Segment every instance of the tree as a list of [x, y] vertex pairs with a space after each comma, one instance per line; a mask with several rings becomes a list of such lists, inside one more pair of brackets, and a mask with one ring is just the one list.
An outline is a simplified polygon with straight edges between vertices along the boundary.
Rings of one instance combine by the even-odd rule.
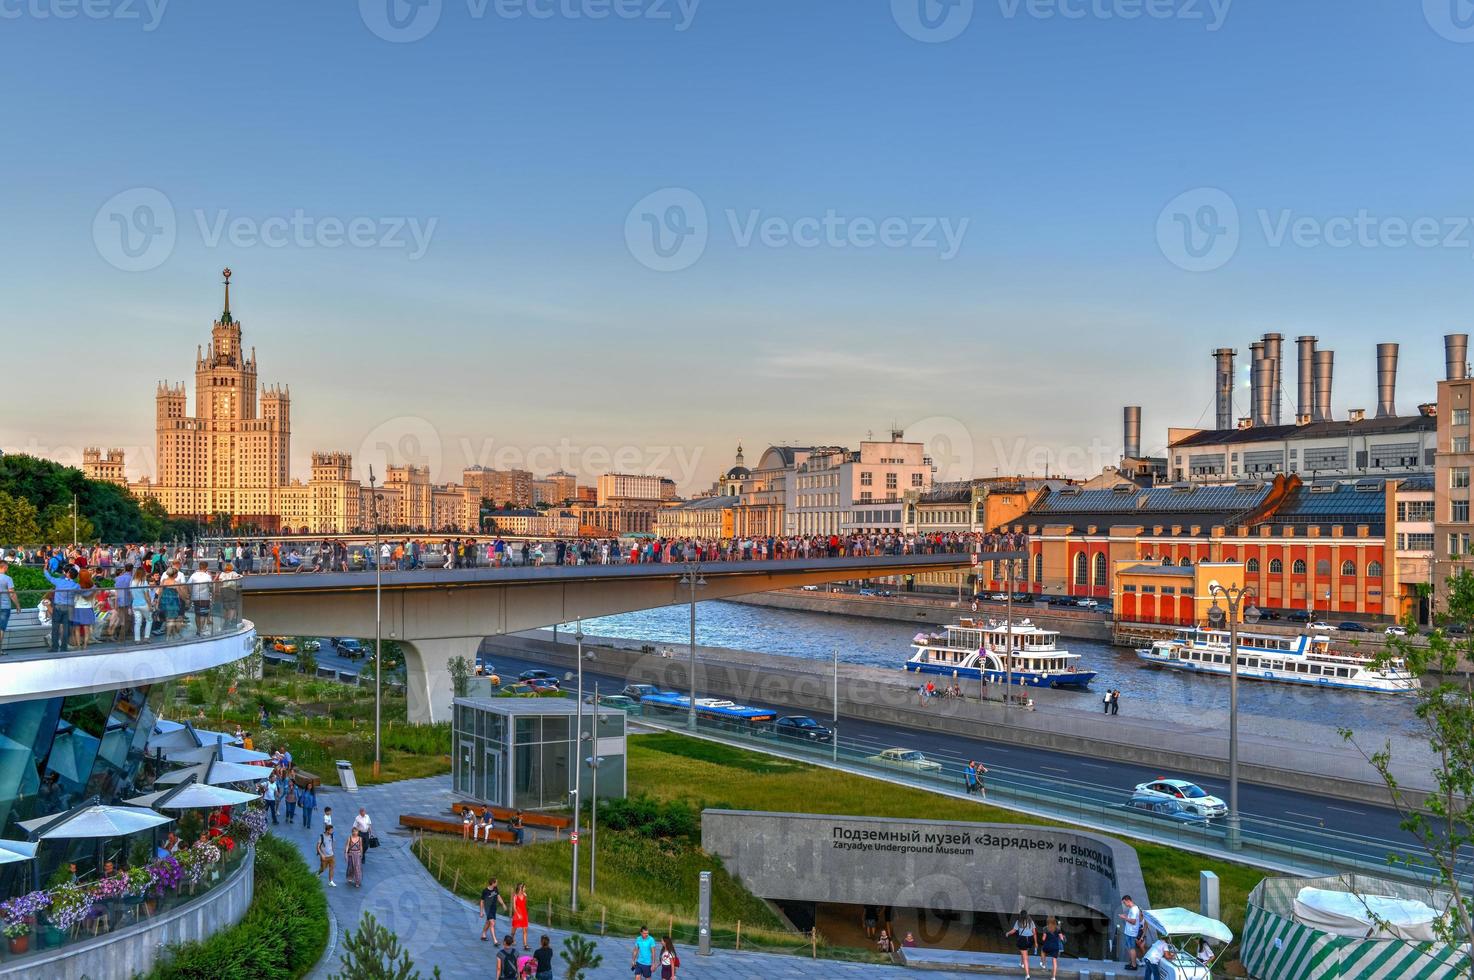
[[[1427, 868], [1453, 897], [1448, 912], [1436, 924], [1438, 939], [1455, 947], [1462, 945], [1461, 974], [1474, 977], [1474, 953], [1468, 944], [1474, 933], [1474, 899], [1460, 887], [1459, 871], [1474, 843], [1474, 673], [1468, 673], [1474, 658], [1474, 634], [1459, 635], [1439, 627], [1428, 636], [1426, 643], [1407, 637], [1390, 637], [1378, 665], [1391, 668], [1399, 660], [1419, 681], [1415, 710], [1437, 761], [1432, 771], [1435, 787], [1419, 807], [1401, 787], [1392, 770], [1392, 752], [1390, 740], [1371, 752], [1356, 742], [1352, 731], [1342, 728], [1341, 735], [1362, 752], [1387, 787], [1403, 827], [1419, 844], [1420, 855], [1391, 855], [1390, 861]], [[1474, 623], [1474, 571], [1462, 569], [1448, 579], [1447, 612], [1440, 620], [1452, 624]]]
[[459, 697], [465, 697], [468, 690], [469, 679], [472, 674], [473, 669], [469, 661], [463, 656], [456, 656], [448, 661], [447, 666], [450, 674], [454, 696]]
[[575, 933], [567, 937], [564, 941], [560, 957], [566, 966], [566, 980], [583, 980], [586, 975], [585, 971], [599, 969], [604, 958], [596, 950], [596, 943]]
[[16, 545], [34, 544], [40, 541], [40, 532], [37, 510], [31, 502], [21, 497], [17, 497], [0, 490], [0, 541]]
[[[329, 980], [422, 980], [422, 974], [416, 969], [408, 951], [401, 948], [397, 935], [386, 927], [379, 924], [372, 914], [365, 911], [356, 930], [343, 939], [342, 972], [332, 976]], [[430, 975], [438, 980], [440, 972], [437, 966]]]
[[71, 504], [52, 504], [42, 513], [40, 519], [40, 539], [42, 543], [56, 545], [78, 542], [89, 542], [95, 540], [95, 529], [87, 517], [79, 513], [74, 524]]

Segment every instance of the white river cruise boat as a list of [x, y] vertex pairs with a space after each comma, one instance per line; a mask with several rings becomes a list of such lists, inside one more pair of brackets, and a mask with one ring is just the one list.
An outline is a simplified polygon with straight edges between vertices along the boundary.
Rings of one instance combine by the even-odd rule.
[[991, 683], [1008, 683], [1011, 666], [1006, 662], [1007, 650], [1012, 646], [1011, 678], [1015, 686], [1054, 688], [1084, 688], [1095, 678], [1096, 672], [1077, 668], [1080, 656], [1057, 648], [1058, 632], [1039, 628], [1026, 619], [1013, 624], [1011, 645], [1009, 641], [1009, 627], [1004, 623], [962, 619], [958, 624], [948, 625], [942, 633], [919, 633], [913, 640], [914, 653], [904, 667], [909, 672], [973, 679], [985, 678]]
[[[1405, 693], [1416, 689], [1417, 681], [1397, 659], [1382, 667], [1370, 656], [1332, 651], [1329, 637], [1322, 635], [1283, 636], [1239, 632], [1238, 671], [1240, 678], [1389, 693]], [[1227, 675], [1230, 671], [1229, 631], [1220, 629], [1184, 628], [1173, 639], [1156, 641], [1150, 648], [1135, 651], [1146, 664], [1191, 672]]]

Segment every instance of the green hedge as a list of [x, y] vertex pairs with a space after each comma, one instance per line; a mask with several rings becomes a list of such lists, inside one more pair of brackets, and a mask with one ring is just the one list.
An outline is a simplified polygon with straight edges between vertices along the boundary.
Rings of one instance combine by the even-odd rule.
[[240, 923], [205, 940], [170, 947], [166, 961], [147, 976], [151, 980], [296, 980], [311, 971], [325, 951], [328, 935], [327, 905], [320, 883], [294, 846], [269, 834], [257, 843], [253, 903]]

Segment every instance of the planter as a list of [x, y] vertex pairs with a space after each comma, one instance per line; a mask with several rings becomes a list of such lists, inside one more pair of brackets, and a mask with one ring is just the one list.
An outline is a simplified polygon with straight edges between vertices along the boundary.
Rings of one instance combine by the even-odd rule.
[[48, 924], [40, 928], [40, 944], [42, 948], [56, 948], [62, 945], [65, 939], [65, 931], [52, 925]]
[[151, 916], [155, 914], [157, 910], [157, 898], [153, 897], [150, 897], [145, 900], [144, 904], [147, 914]]
[[12, 937], [8, 939], [8, 946], [10, 953], [16, 955], [28, 952], [30, 947], [30, 937], [28, 933], [17, 937]]

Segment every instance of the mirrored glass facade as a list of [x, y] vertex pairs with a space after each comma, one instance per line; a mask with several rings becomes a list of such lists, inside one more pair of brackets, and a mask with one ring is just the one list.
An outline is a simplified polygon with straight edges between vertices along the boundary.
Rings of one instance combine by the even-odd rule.
[[[458, 795], [498, 806], [530, 810], [569, 807], [572, 786], [573, 728], [576, 722], [576, 704], [570, 700], [498, 698], [457, 698], [453, 719], [453, 785]], [[592, 709], [586, 706], [583, 721], [584, 764], [593, 757], [592, 739], [597, 729], [599, 765], [598, 797], [617, 798], [626, 795], [625, 716], [622, 712], [603, 708], [596, 719]], [[592, 772], [585, 767], [583, 792], [586, 800], [592, 792]]]

